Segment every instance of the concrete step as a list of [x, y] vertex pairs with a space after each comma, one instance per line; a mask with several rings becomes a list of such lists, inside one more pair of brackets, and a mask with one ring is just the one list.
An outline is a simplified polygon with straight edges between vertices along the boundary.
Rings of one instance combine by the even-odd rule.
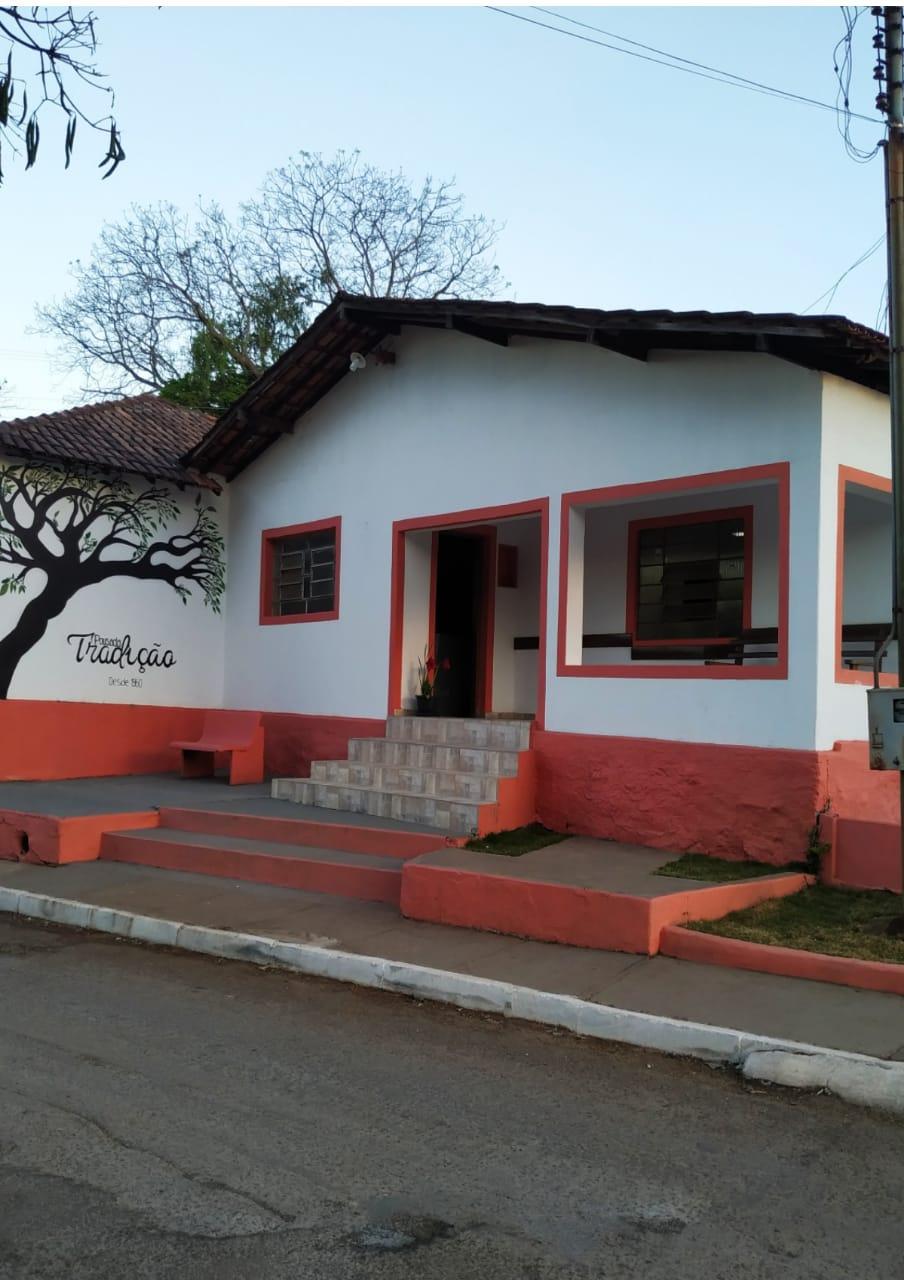
[[171, 828], [108, 832], [102, 837], [100, 859], [306, 890], [398, 905], [400, 900], [402, 858], [274, 842]]
[[347, 823], [324, 817], [323, 821], [312, 820], [308, 817], [289, 818], [220, 810], [215, 811], [163, 807], [159, 812], [159, 827], [296, 846], [338, 850], [358, 854], [390, 857], [405, 860], [442, 846], [442, 839], [438, 834], [370, 826], [359, 820]]
[[497, 799], [498, 778], [492, 774], [430, 769], [388, 764], [367, 764], [346, 760], [312, 761], [310, 781], [351, 785], [468, 801], [491, 802]]
[[454, 772], [484, 774], [498, 776], [516, 776], [518, 769], [518, 751], [490, 748], [414, 742], [381, 738], [349, 740], [349, 762], [378, 765], [392, 765], [418, 769], [435, 769]]
[[527, 750], [530, 745], [532, 721], [418, 716], [391, 716], [387, 722], [387, 739], [392, 741], [515, 751]]
[[390, 790], [373, 786], [324, 782], [311, 779], [284, 779], [273, 779], [273, 798], [293, 800], [298, 803], [331, 809], [422, 823], [452, 835], [468, 835], [479, 830], [478, 810], [481, 803], [439, 797], [396, 789]]

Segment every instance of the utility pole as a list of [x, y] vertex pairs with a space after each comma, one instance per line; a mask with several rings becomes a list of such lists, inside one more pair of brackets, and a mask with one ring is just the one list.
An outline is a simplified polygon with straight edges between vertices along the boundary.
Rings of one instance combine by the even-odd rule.
[[[875, 74], [881, 85], [876, 107], [886, 115], [887, 137], [884, 144], [887, 239], [889, 358], [893, 517], [893, 635], [897, 642], [898, 687], [904, 689], [904, 10], [900, 7], [876, 7], [872, 14], [882, 20], [882, 28], [875, 38], [878, 61]], [[888, 690], [886, 694], [886, 725], [904, 725], [904, 699], [899, 692]], [[904, 890], [904, 761], [896, 751], [900, 789], [902, 894]], [[878, 709], [882, 695], [876, 694], [875, 703]], [[898, 932], [903, 922], [895, 922]]]

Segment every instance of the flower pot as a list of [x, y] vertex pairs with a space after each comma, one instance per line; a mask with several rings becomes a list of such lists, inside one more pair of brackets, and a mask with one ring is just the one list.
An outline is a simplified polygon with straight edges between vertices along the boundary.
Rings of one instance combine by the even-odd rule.
[[416, 695], [416, 706], [418, 715], [430, 715], [434, 714], [434, 702], [432, 697], [426, 697], [422, 695]]

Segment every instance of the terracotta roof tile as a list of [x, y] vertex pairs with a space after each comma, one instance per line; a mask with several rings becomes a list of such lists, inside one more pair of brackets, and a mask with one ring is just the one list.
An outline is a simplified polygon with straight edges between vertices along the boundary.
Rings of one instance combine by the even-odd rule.
[[101, 469], [133, 473], [152, 478], [210, 487], [212, 482], [181, 462], [182, 457], [200, 442], [213, 425], [214, 419], [202, 412], [177, 405], [150, 393], [0, 422], [0, 452], [37, 460], [91, 464]]

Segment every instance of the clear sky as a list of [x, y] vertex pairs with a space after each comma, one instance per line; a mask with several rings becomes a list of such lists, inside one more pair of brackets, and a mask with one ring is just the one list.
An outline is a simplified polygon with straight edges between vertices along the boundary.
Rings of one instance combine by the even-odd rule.
[[[82, 131], [70, 172], [61, 169], [62, 139], [45, 132], [36, 170], [11, 167], [0, 193], [0, 373], [12, 386], [2, 417], [45, 411], [79, 402], [79, 383], [54, 367], [52, 340], [31, 333], [34, 306], [66, 291], [68, 262], [86, 255], [104, 221], [116, 219], [131, 204], [167, 199], [185, 206], [204, 195], [232, 208], [293, 152], [358, 147], [373, 164], [402, 168], [411, 178], [455, 176], [471, 210], [505, 222], [497, 257], [515, 299], [605, 307], [803, 310], [883, 233], [881, 162], [859, 165], [846, 156], [833, 114], [716, 84], [559, 36], [482, 8], [102, 8], [98, 9], [99, 64], [113, 82], [128, 161], [107, 182], [97, 177], [98, 141]], [[834, 103], [833, 47], [844, 29], [839, 8], [612, 8], [561, 10], [595, 26], [749, 77]], [[885, 273], [881, 249], [841, 285], [830, 309], [875, 325]], [[856, 33], [853, 106], [873, 113], [871, 20], [866, 13]], [[858, 140], [870, 144], [881, 131], [857, 125]]]

